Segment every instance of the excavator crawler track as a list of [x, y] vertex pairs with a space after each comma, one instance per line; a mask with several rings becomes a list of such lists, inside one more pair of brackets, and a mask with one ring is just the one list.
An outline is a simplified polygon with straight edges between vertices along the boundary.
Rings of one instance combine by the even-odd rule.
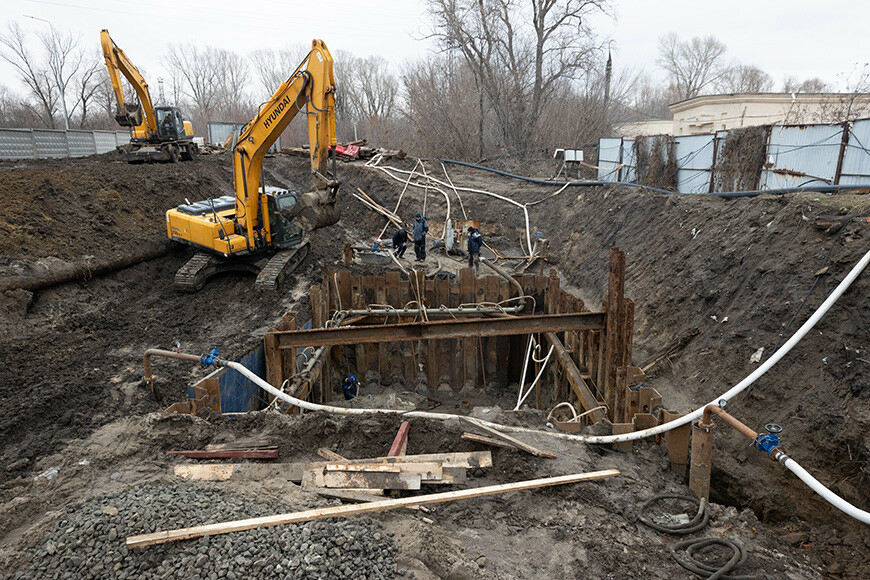
[[175, 287], [177, 291], [193, 293], [199, 291], [211, 276], [225, 272], [243, 272], [255, 274], [259, 274], [262, 260], [254, 261], [247, 259], [229, 259], [203, 252], [198, 252], [181, 268], [177, 271], [175, 279]]
[[285, 277], [290, 273], [295, 270], [308, 254], [310, 243], [306, 240], [297, 246], [289, 249], [280, 251], [275, 254], [261, 270], [255, 282], [255, 286], [258, 290], [271, 291], [277, 290]]

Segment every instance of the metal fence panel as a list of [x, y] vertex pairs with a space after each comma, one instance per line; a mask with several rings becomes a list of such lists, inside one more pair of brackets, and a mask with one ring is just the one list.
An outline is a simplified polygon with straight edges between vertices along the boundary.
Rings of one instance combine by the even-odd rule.
[[95, 149], [95, 154], [103, 154], [115, 150], [117, 137], [116, 136], [116, 132], [104, 131], [94, 131], [93, 133]]
[[618, 172], [620, 182], [627, 183], [631, 183], [635, 182], [637, 177], [635, 152], [633, 139], [623, 139], [622, 146], [622, 162], [623, 166], [620, 172]]
[[0, 129], [0, 159], [15, 159], [26, 158], [35, 156], [35, 151], [32, 133], [30, 129]]
[[95, 154], [96, 152], [94, 135], [92, 131], [74, 130], [69, 130], [66, 134], [70, 157], [81, 157]]
[[622, 146], [622, 139], [614, 138], [603, 138], [599, 140], [598, 175], [598, 181], [614, 182], [618, 180], [618, 168], [620, 161], [620, 154]]
[[870, 119], [854, 121], [844, 156], [839, 184], [844, 185], [857, 185], [870, 183]]
[[37, 129], [33, 129], [33, 133], [36, 149], [36, 156], [39, 158], [56, 158], [67, 157], [69, 153], [65, 131], [61, 130]]
[[674, 138], [678, 172], [678, 181], [677, 188], [680, 193], [708, 193], [710, 189], [710, 180], [712, 175], [714, 144], [714, 135], [709, 133], [704, 135], [682, 136]]
[[772, 127], [767, 153], [768, 158], [761, 176], [760, 189], [774, 189], [833, 183], [843, 135], [843, 127], [839, 125], [815, 125], [785, 126], [777, 125]]

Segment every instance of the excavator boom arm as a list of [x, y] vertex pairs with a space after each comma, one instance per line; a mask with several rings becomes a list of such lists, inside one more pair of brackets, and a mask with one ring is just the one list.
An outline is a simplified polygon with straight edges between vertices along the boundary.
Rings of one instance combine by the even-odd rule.
[[[142, 124], [141, 114], [144, 113], [144, 119], [149, 134], [157, 134], [157, 128], [154, 107], [150, 94], [147, 83], [141, 74], [124, 53], [112, 40], [107, 30], [103, 29], [101, 33], [101, 43], [105, 60], [115, 95], [118, 108], [116, 118], [122, 126], [137, 126]], [[133, 103], [126, 103], [121, 78], [122, 74], [132, 86], [138, 96], [141, 108]]]
[[263, 157], [296, 115], [305, 107], [308, 123], [313, 190], [321, 190], [331, 185], [326, 176], [329, 147], [337, 144], [335, 136], [335, 86], [332, 57], [322, 40], [313, 40], [311, 51], [306, 58], [260, 109], [257, 115], [241, 131], [233, 156], [237, 222], [244, 227], [249, 248], [256, 247], [255, 237], [257, 226], [261, 225], [258, 211], [261, 201], [259, 193]]

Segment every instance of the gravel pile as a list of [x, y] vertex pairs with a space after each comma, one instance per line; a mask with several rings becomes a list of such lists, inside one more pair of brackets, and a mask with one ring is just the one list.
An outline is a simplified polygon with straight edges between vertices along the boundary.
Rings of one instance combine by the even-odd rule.
[[98, 498], [78, 509], [69, 509], [65, 517], [58, 521], [44, 544], [28, 554], [31, 567], [15, 574], [13, 579], [155, 579], [184, 578], [189, 580], [298, 578], [303, 579], [391, 579], [400, 574], [393, 558], [400, 549], [377, 522], [365, 519], [343, 520], [335, 519], [271, 527], [132, 549], [125, 548], [126, 536], [203, 524], [270, 515], [300, 508], [231, 496], [212, 489], [181, 485], [177, 487], [159, 486], [142, 486], [126, 492]]

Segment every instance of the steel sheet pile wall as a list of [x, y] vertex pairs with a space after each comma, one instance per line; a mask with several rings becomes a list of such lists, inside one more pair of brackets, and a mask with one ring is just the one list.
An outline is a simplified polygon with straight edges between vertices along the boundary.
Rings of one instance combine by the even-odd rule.
[[[676, 191], [680, 193], [703, 193], [736, 190], [767, 190], [826, 185], [870, 185], [870, 118], [845, 124], [788, 126], [780, 125], [737, 129], [709, 134], [673, 137], [674, 146], [671, 159], [676, 161], [677, 173]], [[672, 183], [658, 183], [660, 176], [638, 167], [632, 141], [624, 139], [600, 139], [598, 181], [637, 183], [668, 189], [674, 188]]]
[[56, 158], [85, 156], [104, 153], [114, 150], [117, 146], [131, 142], [129, 132], [70, 130], [71, 131], [44, 129], [0, 129], [0, 159]]
[[855, 122], [851, 128], [843, 160], [840, 176], [839, 183], [845, 185], [870, 184], [870, 119]]
[[708, 193], [710, 189], [715, 147], [714, 135], [704, 135], [674, 137], [678, 171], [678, 192], [683, 193]]
[[609, 138], [611, 139], [600, 139], [598, 163], [598, 181], [616, 182], [620, 181], [619, 172], [619, 167], [621, 160], [622, 139]]
[[760, 181], [760, 189], [774, 189], [814, 185], [833, 184], [842, 142], [844, 127], [839, 125], [817, 125], [785, 126], [777, 125], [772, 128], [767, 150], [768, 156]]
[[631, 182], [636, 181], [637, 177], [636, 168], [636, 156], [634, 146], [634, 140], [628, 139], [622, 139], [622, 162], [623, 166], [618, 174], [620, 178], [619, 181], [626, 182]]

